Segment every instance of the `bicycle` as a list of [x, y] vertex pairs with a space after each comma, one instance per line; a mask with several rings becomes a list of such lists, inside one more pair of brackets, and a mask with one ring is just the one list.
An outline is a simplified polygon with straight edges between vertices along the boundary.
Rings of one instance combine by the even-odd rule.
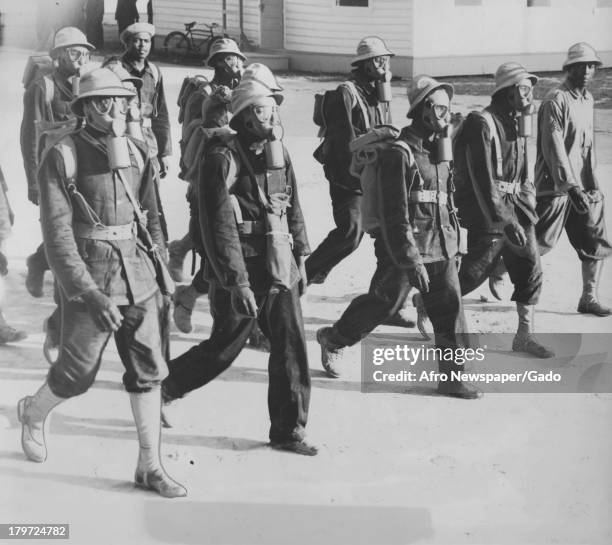
[[221, 25], [213, 22], [211, 25], [203, 24], [206, 30], [193, 28], [198, 23], [194, 21], [189, 23], [185, 23], [185, 32], [181, 31], [174, 31], [168, 34], [164, 40], [163, 46], [166, 53], [183, 56], [196, 55], [204, 59], [208, 57], [210, 48], [215, 41], [229, 37]]

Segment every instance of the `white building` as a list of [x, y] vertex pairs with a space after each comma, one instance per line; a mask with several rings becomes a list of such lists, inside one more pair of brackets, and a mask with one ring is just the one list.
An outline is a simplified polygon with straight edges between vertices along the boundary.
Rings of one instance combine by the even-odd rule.
[[225, 23], [230, 30], [239, 34], [242, 19], [242, 29], [251, 42], [264, 48], [283, 49], [291, 69], [328, 72], [346, 72], [357, 43], [365, 35], [380, 35], [397, 55], [392, 67], [397, 75], [408, 76], [418, 73], [437, 75], [459, 75], [492, 73], [501, 62], [512, 59], [522, 62], [531, 70], [559, 70], [568, 46], [577, 41], [589, 41], [600, 53], [606, 66], [612, 66], [612, 0], [154, 0], [155, 22], [161, 35], [182, 28], [183, 23], [191, 21]]

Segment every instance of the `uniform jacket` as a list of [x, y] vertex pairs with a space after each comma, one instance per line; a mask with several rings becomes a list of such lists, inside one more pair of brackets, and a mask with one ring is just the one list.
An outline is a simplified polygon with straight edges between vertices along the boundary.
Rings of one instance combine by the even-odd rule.
[[[232, 148], [232, 143], [221, 143], [211, 146], [207, 152], [200, 169], [200, 180], [197, 188], [201, 234], [204, 245], [207, 262], [216, 278], [224, 288], [250, 285], [245, 259], [266, 255], [266, 238], [264, 233], [245, 235], [239, 233], [230, 192], [236, 198], [244, 221], [264, 223], [265, 209], [261, 203], [258, 190], [254, 185], [245, 166]], [[280, 170], [280, 174], [291, 191], [291, 205], [287, 210], [289, 230], [293, 238], [293, 256], [309, 255], [310, 251], [304, 220], [299, 201], [296, 181], [290, 158], [285, 148], [285, 168]], [[258, 185], [265, 189], [267, 184], [267, 177], [264, 153], [257, 154], [249, 149], [249, 144], [242, 141], [241, 143], [256, 176]]]
[[458, 207], [462, 225], [469, 229], [485, 229], [497, 232], [507, 224], [516, 220], [518, 209], [533, 223], [538, 222], [535, 210], [535, 191], [533, 183], [528, 177], [528, 166], [526, 162], [525, 138], [518, 136], [515, 118], [503, 107], [492, 102], [487, 109], [492, 115], [498, 133], [501, 146], [503, 181], [520, 183], [520, 192], [516, 194], [502, 192], [496, 182], [496, 153], [493, 148], [491, 131], [485, 119], [478, 112], [473, 112], [468, 115], [456, 138], [454, 147], [456, 195], [455, 200]]
[[[458, 220], [451, 212], [453, 187], [449, 162], [444, 162], [436, 165], [432, 161], [431, 143], [423, 140], [410, 126], [402, 130], [399, 139], [408, 144], [412, 151], [412, 157], [401, 147], [393, 145], [383, 151], [379, 159], [381, 171], [379, 180], [381, 184], [379, 200], [382, 204], [380, 235], [383, 239], [388, 252], [394, 263], [401, 268], [414, 268], [417, 264], [446, 260], [456, 256], [458, 249]], [[439, 204], [435, 202], [415, 202], [410, 194], [419, 190], [438, 191], [448, 194], [448, 204]]]
[[598, 189], [598, 184], [595, 175], [596, 163], [594, 145], [593, 122], [593, 96], [587, 91], [581, 92], [570, 88], [566, 81], [559, 87], [549, 92], [541, 104], [538, 114], [537, 154], [535, 172], [535, 182], [538, 195], [565, 194], [570, 187], [577, 186], [586, 190]]
[[[73, 223], [92, 223], [67, 190], [63, 157], [54, 147], [44, 159], [41, 169], [40, 200], [41, 220], [45, 249], [51, 269], [67, 297], [74, 300], [90, 289], [100, 289], [118, 305], [138, 303], [148, 298], [157, 291], [154, 268], [141, 244], [135, 239], [108, 241], [79, 238], [74, 232]], [[98, 216], [101, 223], [107, 226], [126, 225], [134, 221], [134, 211], [120, 180], [113, 176], [108, 166], [107, 153], [98, 134], [87, 128], [71, 134], [76, 148], [77, 164], [76, 187]], [[152, 166], [149, 160], [144, 160], [144, 170], [139, 172], [138, 163], [131, 149], [132, 167], [123, 171], [143, 209], [147, 211], [148, 227], [154, 242], [163, 247], [163, 239], [160, 228], [152, 176]]]
[[[30, 84], [25, 92], [23, 101], [24, 109], [21, 127], [20, 142], [28, 186], [30, 190], [37, 190], [37, 171], [40, 151], [36, 126], [38, 121], [55, 122], [64, 122], [73, 119], [76, 127], [76, 117], [70, 109], [70, 103], [74, 97], [72, 91], [72, 85], [64, 75], [56, 69], [49, 76], [40, 77]], [[47, 102], [47, 94], [46, 87], [50, 82], [53, 86], [51, 102]]]
[[[361, 188], [359, 179], [349, 173], [352, 155], [349, 149], [349, 142], [357, 136], [364, 134], [367, 130], [362, 110], [351, 92], [345, 84], [341, 84], [326, 109], [327, 128], [324, 141], [322, 145], [325, 175], [330, 182], [360, 194]], [[388, 105], [379, 102], [374, 85], [358, 72], [353, 72], [350, 79], [354, 84], [368, 111], [370, 127], [381, 124], [387, 124], [391, 123], [390, 111]]]
[[[125, 54], [122, 58], [122, 65], [130, 74], [143, 80], [143, 84], [139, 91], [140, 106], [143, 119], [143, 132], [149, 151], [150, 157], [164, 157], [172, 155], [171, 131], [162, 75], [158, 67], [152, 68], [150, 61], [146, 60], [143, 71], [138, 70]], [[151, 127], [147, 126], [149, 122]]]

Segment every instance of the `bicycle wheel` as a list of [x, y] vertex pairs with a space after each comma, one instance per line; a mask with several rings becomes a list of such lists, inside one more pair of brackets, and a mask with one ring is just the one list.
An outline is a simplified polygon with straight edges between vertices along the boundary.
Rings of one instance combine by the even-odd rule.
[[185, 57], [190, 50], [188, 38], [183, 32], [178, 31], [174, 31], [167, 35], [164, 41], [164, 51], [171, 55]]

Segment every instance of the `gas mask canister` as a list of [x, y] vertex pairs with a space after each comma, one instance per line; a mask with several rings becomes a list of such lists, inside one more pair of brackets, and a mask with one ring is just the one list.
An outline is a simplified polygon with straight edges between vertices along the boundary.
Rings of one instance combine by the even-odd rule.
[[128, 99], [124, 97], [101, 96], [93, 97], [86, 101], [83, 107], [87, 123], [95, 129], [105, 134], [109, 160], [110, 169], [126, 168], [131, 165], [128, 143], [125, 135], [126, 131], [126, 117], [128, 110]]
[[363, 70], [368, 78], [375, 82], [375, 85], [379, 101], [384, 102], [390, 102], [392, 97], [391, 88], [390, 55], [381, 55], [366, 60], [364, 61]]
[[438, 163], [452, 161], [453, 157], [452, 152], [452, 144], [450, 118], [451, 114], [450, 109], [450, 98], [444, 89], [438, 89], [424, 100], [422, 113], [423, 121], [423, 125], [434, 133], [435, 153], [435, 162]]
[[533, 99], [533, 86], [530, 78], [526, 78], [517, 84], [511, 87], [508, 93], [508, 100], [511, 107], [517, 114], [518, 135], [522, 137], [526, 137], [532, 135], [533, 115], [535, 108], [532, 103]]

